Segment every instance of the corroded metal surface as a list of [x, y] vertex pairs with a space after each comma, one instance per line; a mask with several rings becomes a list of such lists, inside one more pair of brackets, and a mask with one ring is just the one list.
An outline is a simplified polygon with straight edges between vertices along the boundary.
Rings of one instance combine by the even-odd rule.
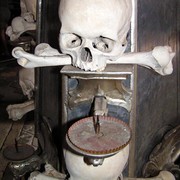
[[44, 163], [44, 161], [39, 156], [35, 155], [31, 156], [30, 158], [23, 161], [11, 162], [8, 166], [11, 171], [13, 174], [15, 178], [19, 178], [23, 176], [27, 173], [32, 172], [32, 171], [40, 169], [42, 163]]
[[34, 151], [34, 148], [31, 146], [25, 144], [23, 145], [16, 145], [18, 146], [12, 145], [8, 146], [4, 149], [3, 154], [6, 159], [13, 161], [19, 161], [24, 160], [28, 158], [33, 155]]
[[[126, 124], [122, 121], [112, 117], [102, 116], [97, 116], [98, 120], [96, 123], [94, 117], [90, 117], [82, 119], [73, 124], [69, 129], [67, 135], [68, 138], [70, 143], [71, 143], [78, 149], [80, 153], [87, 155], [103, 156], [110, 155], [116, 153], [128, 144], [130, 140], [131, 136], [131, 131], [127, 124]], [[97, 124], [98, 122], [99, 127], [97, 132]]]

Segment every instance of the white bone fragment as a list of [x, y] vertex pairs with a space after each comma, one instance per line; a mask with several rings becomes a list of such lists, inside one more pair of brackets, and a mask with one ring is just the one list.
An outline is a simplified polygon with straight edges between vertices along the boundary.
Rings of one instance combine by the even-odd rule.
[[29, 100], [33, 99], [32, 98], [35, 86], [35, 74], [34, 70], [35, 72], [34, 68], [28, 68], [30, 69], [22, 68], [19, 72], [19, 85], [20, 85], [24, 95], [28, 97]]
[[108, 61], [108, 64], [135, 64], [147, 67], [148, 68], [150, 68], [154, 70], [158, 73], [162, 75], [167, 75], [172, 73], [173, 69], [172, 60], [175, 55], [174, 51], [173, 53], [171, 47], [167, 46], [156, 46], [152, 51], [148, 52], [132, 53], [128, 53], [124, 54], [114, 61]]
[[66, 176], [66, 175], [59, 172], [50, 164], [46, 164], [45, 166], [45, 170], [44, 174], [50, 176], [52, 176], [56, 178], [65, 178]]
[[8, 105], [6, 109], [7, 113], [8, 111], [9, 119], [13, 119], [11, 120], [16, 121], [20, 119], [27, 113], [34, 110], [35, 106], [34, 104], [34, 100], [32, 100], [19, 104]]
[[161, 171], [158, 176], [150, 178], [129, 178], [127, 177], [122, 180], [176, 180], [172, 173], [171, 173], [168, 171]]
[[51, 166], [53, 165], [47, 164], [45, 166], [45, 172], [41, 173], [37, 171], [35, 171], [31, 173], [29, 178], [27, 179], [30, 180], [65, 180], [66, 176], [66, 175], [59, 172], [55, 169]]
[[32, 100], [34, 88], [34, 69], [28, 69], [22, 68], [19, 72], [19, 85], [20, 85], [24, 95], [28, 97], [29, 101], [27, 101], [23, 103], [18, 104], [8, 105], [6, 109], [8, 113], [9, 117], [9, 119], [16, 121], [20, 119], [27, 113], [34, 110], [35, 109], [34, 100]]
[[30, 180], [59, 180], [59, 178], [51, 177], [39, 172], [32, 172], [29, 178], [27, 179]]
[[[19, 16], [14, 18], [11, 23], [11, 26], [8, 26], [6, 30], [6, 34], [9, 36], [11, 41], [15, 41], [17, 39], [25, 32], [29, 30], [35, 30], [36, 28], [36, 24], [37, 23], [33, 22], [32, 18], [32, 14], [31, 13], [27, 13], [24, 17]], [[30, 22], [26, 21], [29, 20]]]
[[[55, 49], [50, 47], [48, 44], [43, 43], [41, 44], [40, 44], [36, 47], [35, 52], [39, 55], [35, 55], [25, 52], [21, 47], [17, 47], [13, 49], [12, 54], [17, 60], [18, 64], [26, 68], [42, 67], [47, 66], [51, 66], [66, 65], [70, 65], [71, 63], [71, 56], [58, 53], [56, 52], [59, 52]], [[41, 54], [44, 55], [46, 56], [41, 56]]]
[[33, 16], [34, 20], [36, 20], [36, 8], [37, 0], [20, 0], [21, 14], [22, 18], [24, 15], [25, 14], [28, 12], [31, 12]]

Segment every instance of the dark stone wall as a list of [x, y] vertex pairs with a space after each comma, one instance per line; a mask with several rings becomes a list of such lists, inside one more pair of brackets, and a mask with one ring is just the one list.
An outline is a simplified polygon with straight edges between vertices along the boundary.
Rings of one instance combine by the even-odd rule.
[[147, 162], [150, 153], [156, 144], [160, 142], [165, 132], [179, 124], [179, 93], [180, 91], [179, 86], [180, 82], [179, 79], [180, 75], [179, 68], [179, 43], [180, 27], [178, 22], [179, 16], [179, 4], [178, 0], [166, 0], [162, 1], [150, 0], [138, 0], [138, 34], [138, 38], [137, 43], [138, 47], [138, 51], [148, 51], [152, 50], [156, 46], [161, 46], [168, 45], [172, 47], [173, 51], [176, 51], [176, 56], [173, 61], [174, 69], [173, 74], [166, 76], [162, 76], [152, 71], [142, 67], [137, 67], [137, 76], [136, 117], [136, 126], [135, 159], [135, 164], [136, 168], [135, 175], [141, 176], [143, 166], [145, 162]]
[[[35, 117], [37, 124], [43, 120], [41, 119], [45, 116], [47, 120], [48, 118], [48, 122], [52, 130], [53, 139], [55, 142], [57, 148], [61, 149], [61, 142], [60, 119], [60, 114], [61, 92], [60, 71], [61, 67], [45, 67], [41, 68], [36, 68], [36, 90], [35, 94], [36, 100], [36, 104]], [[37, 11], [38, 15], [37, 24], [37, 43], [47, 43], [54, 48], [59, 49], [58, 39], [60, 28], [60, 23], [58, 15], [59, 0], [38, 0], [38, 4]]]
[[[49, 118], [52, 128], [54, 128], [58, 126], [59, 116], [59, 112], [60, 90], [59, 92], [60, 86], [60, 79], [59, 75], [60, 67], [44, 67], [42, 68], [37, 68], [36, 77], [36, 83], [38, 88], [37, 92], [37, 96], [36, 96], [38, 100], [37, 103], [38, 112], [40, 116], [45, 116]], [[39, 5], [39, 12], [38, 17], [39, 15], [38, 30], [38, 36], [37, 38], [39, 42], [37, 43], [46, 43], [50, 44], [53, 48], [59, 49], [58, 40], [59, 33], [60, 27], [60, 22], [58, 16], [58, 14], [59, 0], [54, 0], [52, 1], [48, 0], [44, 0]]]

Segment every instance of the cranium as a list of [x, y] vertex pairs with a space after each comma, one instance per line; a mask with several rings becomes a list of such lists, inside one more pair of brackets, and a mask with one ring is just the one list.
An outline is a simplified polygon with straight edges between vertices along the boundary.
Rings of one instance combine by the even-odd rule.
[[130, 25], [131, 13], [132, 9], [131, 4], [131, 0], [89, 0], [91, 1], [83, 0], [62, 0], [60, 4], [59, 15], [62, 25], [60, 32], [59, 43], [60, 41], [60, 48], [63, 53], [68, 54], [72, 56], [73, 65], [85, 70], [102, 70], [105, 68], [107, 60], [116, 60], [119, 56], [123, 54], [126, 48], [127, 44], [126, 40], [127, 34], [129, 30]]

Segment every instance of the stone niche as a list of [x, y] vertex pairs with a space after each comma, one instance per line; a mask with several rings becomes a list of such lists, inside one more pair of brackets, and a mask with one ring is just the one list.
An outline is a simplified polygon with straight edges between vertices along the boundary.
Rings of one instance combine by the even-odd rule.
[[[129, 177], [140, 177], [142, 174], [142, 169], [155, 145], [161, 141], [164, 134], [170, 129], [178, 124], [178, 115], [180, 112], [179, 106], [180, 98], [179, 94], [180, 90], [179, 86], [180, 82], [179, 81], [180, 73], [178, 68], [180, 65], [178, 60], [179, 58], [179, 31], [178, 33], [180, 18], [179, 20], [180, 15], [178, 10], [179, 4], [179, 0], [166, 0], [162, 2], [154, 0], [138, 0], [136, 8], [136, 26], [137, 30], [135, 36], [135, 42], [137, 51], [147, 51], [158, 45], [170, 45], [175, 52], [176, 50], [176, 56], [173, 61], [174, 71], [171, 75], [163, 77], [150, 70], [135, 65], [135, 76], [134, 83], [136, 87], [134, 91], [135, 95], [135, 101], [133, 105], [133, 130], [132, 147], [129, 159]], [[37, 107], [40, 114], [47, 116], [51, 119], [50, 123], [53, 129], [53, 134], [56, 142], [60, 142], [61, 140], [59, 133], [61, 117], [61, 78], [59, 72], [61, 67], [50, 67], [46, 68], [39, 68], [36, 73], [37, 85], [37, 91], [36, 95], [38, 100]], [[58, 48], [58, 36], [60, 25], [58, 17], [58, 7], [59, 1], [57, 0], [52, 1], [48, 0], [43, 1], [42, 8], [40, 12], [40, 16], [41, 22], [38, 28], [38, 43], [43, 42], [47, 42], [53, 47]], [[51, 107], [49, 104], [51, 101]], [[36, 118], [39, 118], [37, 114]]]

